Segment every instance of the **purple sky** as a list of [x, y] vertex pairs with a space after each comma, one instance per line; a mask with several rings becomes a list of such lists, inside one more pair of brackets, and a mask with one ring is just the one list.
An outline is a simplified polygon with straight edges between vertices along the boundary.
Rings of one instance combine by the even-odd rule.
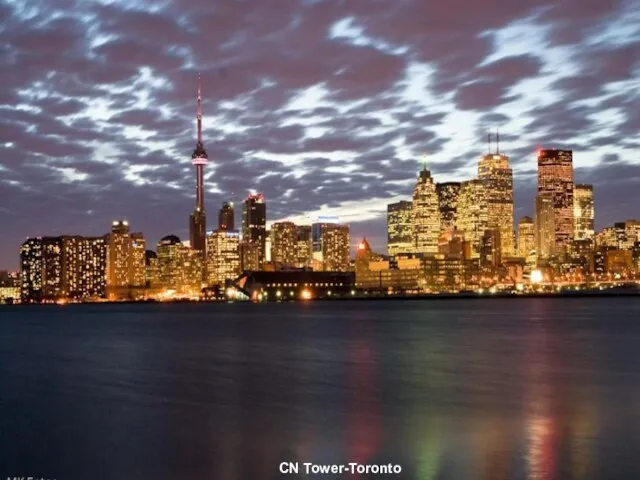
[[537, 147], [574, 149], [575, 182], [595, 184], [597, 228], [640, 215], [640, 11], [637, 0], [485, 0], [409, 1], [187, 0], [143, 1], [3, 0], [0, 11], [0, 268], [17, 268], [19, 244], [29, 235], [106, 234], [113, 219], [125, 218], [153, 244], [170, 232], [187, 239], [188, 217], [195, 203], [195, 176], [189, 158], [195, 144], [195, 95], [197, 71], [202, 72], [204, 104], [204, 141], [211, 161], [206, 171], [206, 207], [211, 228], [223, 199], [239, 201], [253, 190], [266, 194], [268, 220], [309, 221], [319, 215], [337, 215], [351, 226], [354, 243], [365, 234], [375, 250], [385, 250], [385, 204], [409, 197], [425, 150], [436, 181], [460, 180], [474, 176], [479, 156], [486, 151], [486, 132], [501, 129], [501, 150], [510, 155], [515, 177], [516, 218], [532, 214]]

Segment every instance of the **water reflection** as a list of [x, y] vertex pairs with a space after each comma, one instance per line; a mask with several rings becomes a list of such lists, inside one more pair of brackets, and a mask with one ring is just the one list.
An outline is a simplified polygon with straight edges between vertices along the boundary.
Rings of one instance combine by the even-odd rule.
[[[370, 303], [245, 306], [151, 306], [92, 310], [82, 307], [47, 311], [47, 315], [31, 314], [28, 325], [0, 311], [1, 456], [59, 478], [212, 478], [228, 480], [286, 478], [277, 471], [280, 462], [401, 464], [401, 479], [541, 479], [640, 478], [635, 451], [640, 447], [640, 421], [638, 380], [640, 327], [630, 320], [640, 311], [634, 299], [609, 300], [606, 306], [591, 299], [552, 300], [529, 299], [520, 301]], [[383, 478], [363, 475], [342, 478]]]

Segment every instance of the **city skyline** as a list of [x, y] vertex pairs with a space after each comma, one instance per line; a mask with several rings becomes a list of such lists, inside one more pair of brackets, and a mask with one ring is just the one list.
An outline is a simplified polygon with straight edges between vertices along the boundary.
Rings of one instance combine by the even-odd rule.
[[[330, 214], [351, 225], [352, 244], [365, 235], [374, 251], [386, 250], [386, 204], [410, 198], [424, 150], [429, 153], [429, 168], [437, 183], [472, 179], [485, 149], [485, 134], [500, 127], [502, 147], [514, 171], [515, 225], [522, 216], [535, 216], [537, 148], [573, 149], [574, 177], [581, 183], [595, 185], [596, 230], [637, 216], [638, 145], [639, 118], [632, 108], [637, 104], [640, 21], [630, 2], [586, 6], [581, 2], [520, 2], [497, 11], [473, 4], [465, 23], [455, 21], [456, 5], [424, 5], [408, 2], [396, 7], [340, 5], [336, 2], [280, 2], [271, 15], [233, 2], [222, 2], [210, 11], [197, 1], [175, 1], [145, 12], [142, 7], [125, 12], [122, 3], [85, 5], [57, 18], [55, 4], [25, 10], [13, 2], [1, 7], [0, 35], [11, 53], [5, 59], [0, 148], [0, 221], [5, 225], [0, 240], [0, 268], [17, 268], [16, 252], [26, 237], [74, 234], [90, 236], [104, 235], [114, 219], [126, 219], [153, 244], [170, 233], [189, 239], [186, 217], [193, 209], [195, 181], [188, 153], [193, 150], [193, 86], [199, 70], [205, 92], [203, 128], [210, 160], [205, 175], [205, 210], [210, 211], [210, 226], [224, 200], [239, 204], [250, 193], [262, 192], [269, 206], [268, 222]], [[160, 34], [166, 39], [167, 49], [151, 49], [146, 39]], [[438, 22], [459, 27], [452, 41], [437, 28]], [[537, 39], [546, 47], [539, 52], [518, 38]], [[312, 50], [319, 61], [315, 66], [303, 57]], [[202, 49], [213, 41], [218, 48]], [[394, 18], [403, 29], [392, 28]]]

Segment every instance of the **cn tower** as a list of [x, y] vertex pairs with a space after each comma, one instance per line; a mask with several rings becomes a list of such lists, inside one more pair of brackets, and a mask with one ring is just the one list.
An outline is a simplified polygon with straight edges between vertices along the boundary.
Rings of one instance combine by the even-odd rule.
[[200, 75], [198, 75], [197, 106], [197, 142], [196, 147], [192, 154], [192, 163], [196, 169], [196, 207], [194, 211], [190, 216], [190, 242], [193, 249], [204, 252], [206, 243], [205, 237], [206, 233], [206, 216], [204, 206], [204, 168], [208, 161], [208, 156], [204, 148], [202, 140], [202, 104], [200, 80]]

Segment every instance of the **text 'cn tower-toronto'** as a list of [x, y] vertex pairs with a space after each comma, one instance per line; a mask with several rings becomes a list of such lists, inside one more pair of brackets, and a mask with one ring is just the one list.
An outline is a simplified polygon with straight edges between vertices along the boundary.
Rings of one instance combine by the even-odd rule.
[[200, 81], [200, 76], [198, 76], [197, 107], [197, 142], [196, 147], [192, 155], [192, 163], [196, 169], [196, 207], [190, 218], [190, 242], [192, 248], [201, 251], [205, 251], [206, 239], [206, 216], [204, 206], [204, 168], [208, 161], [208, 157], [203, 145], [202, 138], [202, 103]]

